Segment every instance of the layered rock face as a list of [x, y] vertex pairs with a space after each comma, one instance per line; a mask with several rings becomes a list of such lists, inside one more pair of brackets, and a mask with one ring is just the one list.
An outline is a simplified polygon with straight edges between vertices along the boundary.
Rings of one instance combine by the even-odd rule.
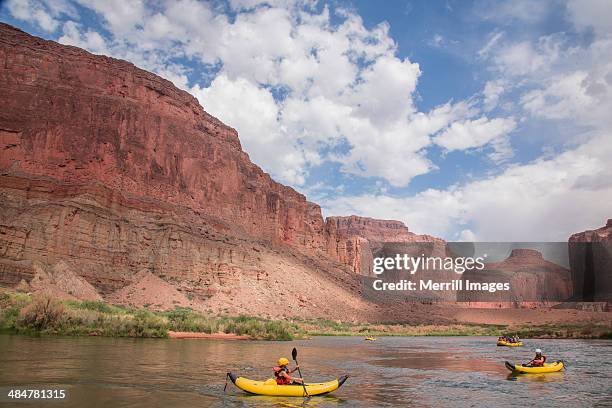
[[[531, 304], [547, 304], [556, 303], [567, 300], [571, 296], [572, 288], [570, 273], [566, 268], [546, 260], [539, 251], [528, 249], [513, 249], [508, 258], [500, 262], [487, 263], [483, 270], [473, 269], [465, 272], [462, 276], [464, 283], [464, 290], [457, 292], [457, 300], [465, 302], [485, 303], [493, 307], [523, 306]], [[510, 291], [497, 291], [493, 293], [485, 292], [477, 292], [466, 290], [467, 281], [474, 283], [510, 283]]]
[[0, 166], [4, 171], [49, 177], [69, 184], [91, 184], [95, 181], [122, 193], [186, 207], [231, 223], [251, 235], [311, 251], [324, 250], [324, 226], [319, 207], [294, 190], [275, 182], [249, 159], [241, 149], [237, 132], [206, 113], [194, 97], [176, 88], [168, 81], [124, 61], [90, 54], [78, 48], [64, 46], [30, 36], [7, 25], [0, 24], [0, 103], [3, 107], [0, 113]]
[[[325, 259], [313, 259], [290, 248], [272, 246], [267, 242], [236, 234], [231, 226], [200, 213], [178, 206], [148, 200], [144, 197], [127, 196], [101, 185], [69, 185], [53, 180], [25, 175], [5, 175], [0, 178], [0, 226], [0, 282], [16, 285], [23, 281], [35, 288], [38, 275], [53, 277], [58, 264], [65, 264], [76, 275], [83, 278], [106, 299], [129, 305], [149, 304], [158, 309], [184, 305], [185, 295], [194, 309], [218, 312], [246, 313], [272, 317], [300, 316], [305, 317], [339, 316], [349, 310], [354, 315], [367, 319], [368, 306], [359, 297], [360, 286], [357, 277], [341, 265]], [[170, 293], [165, 286], [152, 284], [151, 274], [170, 284], [180, 293]], [[281, 293], [286, 299], [286, 307], [279, 307]], [[70, 293], [70, 288], [62, 287], [62, 291]], [[40, 269], [51, 272], [41, 273]]]
[[575, 234], [570, 237], [568, 243], [574, 295], [572, 300], [590, 302], [612, 302], [612, 219], [608, 219], [604, 227]]
[[[148, 287], [154, 280], [140, 278], [150, 273], [173, 285], [204, 309], [254, 313], [280, 317], [287, 313], [312, 317], [367, 310], [368, 305], [359, 298], [359, 278], [326, 253], [328, 238], [319, 206], [309, 202], [296, 191], [273, 181], [242, 152], [236, 131], [207, 114], [192, 96], [176, 88], [169, 82], [128, 63], [34, 37], [0, 23], [0, 239], [0, 283], [15, 285], [37, 282], [36, 276], [48, 276], [51, 283], [58, 265], [63, 265], [92, 286], [107, 299], [124, 287]], [[287, 307], [276, 307], [280, 292], [288, 297]], [[300, 275], [300, 279], [287, 279], [288, 274]], [[170, 304], [180, 297], [168, 296]]]
[[[96, 298], [83, 288], [88, 284], [107, 300], [124, 300], [129, 304], [150, 303], [154, 296], [138, 296], [139, 292], [163, 289], [166, 296], [153, 306], [163, 308], [174, 303], [207, 310], [236, 312], [272, 316], [337, 317], [358, 316], [367, 320], [374, 307], [361, 298], [361, 271], [370, 267], [371, 251], [367, 247], [385, 241], [415, 240], [417, 236], [397, 222], [352, 218], [323, 220], [319, 206], [292, 189], [273, 181], [242, 152], [237, 132], [206, 113], [193, 97], [168, 82], [125, 61], [90, 54], [82, 50], [37, 38], [0, 23], [0, 201], [0, 283], [32, 288], [44, 281], [57, 286], [67, 296]], [[73, 295], [63, 286], [72, 282], [82, 289]], [[173, 286], [167, 288], [157, 278]]]
[[[428, 235], [421, 235], [413, 233], [400, 221], [388, 220], [379, 220], [365, 217], [351, 216], [344, 217], [328, 217], [325, 224], [327, 235], [327, 252], [342, 263], [348, 265], [354, 272], [364, 276], [372, 276], [372, 262], [374, 255], [381, 256], [391, 256], [389, 251], [396, 253], [408, 253], [417, 256], [421, 254], [421, 247], [417, 248], [413, 243], [423, 243], [423, 251], [430, 255], [436, 254], [444, 256], [445, 248], [445, 241]], [[400, 248], [387, 246], [389, 254], [380, 253], [385, 243], [399, 243]], [[400, 243], [410, 244], [404, 246]]]

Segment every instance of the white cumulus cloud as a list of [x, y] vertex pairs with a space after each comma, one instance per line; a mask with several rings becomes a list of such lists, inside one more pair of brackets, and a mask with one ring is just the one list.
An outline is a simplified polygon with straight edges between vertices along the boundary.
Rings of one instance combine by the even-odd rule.
[[[572, 233], [600, 226], [610, 215], [610, 203], [612, 199], [612, 171], [608, 161], [612, 154], [612, 138], [608, 132], [595, 137], [580, 147], [566, 151], [552, 159], [538, 159], [524, 165], [513, 166], [500, 174], [443, 189], [429, 189], [410, 197], [366, 194], [362, 195], [337, 197], [323, 201], [323, 207], [327, 215], [354, 213], [359, 215], [403, 220], [414, 232], [432, 234], [450, 239], [467, 239], [485, 241], [565, 241]], [[471, 230], [469, 236], [462, 232], [465, 228]]]
[[434, 138], [434, 142], [448, 151], [473, 149], [482, 147], [486, 145], [491, 145], [494, 150], [494, 156], [499, 160], [507, 157], [512, 153], [508, 146], [508, 135], [516, 126], [515, 120], [511, 118], [499, 118], [489, 119], [483, 116], [477, 119], [460, 121], [455, 122], [440, 134]]

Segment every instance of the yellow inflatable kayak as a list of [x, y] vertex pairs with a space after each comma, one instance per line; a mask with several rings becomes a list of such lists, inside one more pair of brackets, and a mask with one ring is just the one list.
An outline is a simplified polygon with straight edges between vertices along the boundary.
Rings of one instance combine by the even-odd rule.
[[557, 361], [553, 363], [545, 363], [544, 366], [538, 367], [532, 367], [520, 365], [514, 365], [506, 360], [505, 364], [507, 368], [511, 371], [521, 373], [547, 373], [558, 372], [564, 368], [564, 361]]
[[363, 340], [368, 341], [375, 341], [378, 339], [374, 337], [367, 337]]
[[[228, 376], [235, 385], [242, 390], [252, 394], [272, 396], [288, 396], [303, 397], [307, 395], [304, 392], [304, 388], [301, 384], [283, 385], [278, 385], [274, 379], [269, 379], [265, 381], [260, 381], [252, 380], [242, 377], [238, 377], [232, 373], [228, 373]], [[336, 380], [320, 383], [307, 383], [305, 386], [309, 396], [320, 395], [334, 391], [344, 384], [349, 375], [345, 375]]]
[[515, 342], [497, 341], [497, 346], [503, 346], [514, 347], [523, 346], [523, 343], [521, 342]]

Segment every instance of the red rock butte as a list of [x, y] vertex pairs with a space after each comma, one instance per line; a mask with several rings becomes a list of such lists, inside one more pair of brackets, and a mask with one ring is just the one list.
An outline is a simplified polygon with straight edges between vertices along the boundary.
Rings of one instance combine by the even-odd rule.
[[472, 304], [487, 304], [491, 307], [506, 307], [514, 305], [522, 307], [530, 305], [552, 305], [569, 299], [572, 293], [572, 286], [569, 270], [557, 264], [544, 259], [542, 253], [536, 250], [519, 248], [512, 250], [507, 258], [499, 262], [486, 263], [484, 271], [472, 270], [465, 272], [462, 276], [463, 281], [478, 282], [509, 283], [509, 291], [498, 291], [491, 293], [465, 290], [458, 293], [457, 299]]
[[509, 258], [534, 258], [543, 259], [542, 253], [536, 250], [530, 249], [524, 249], [521, 248], [517, 249], [513, 249], [510, 254]]

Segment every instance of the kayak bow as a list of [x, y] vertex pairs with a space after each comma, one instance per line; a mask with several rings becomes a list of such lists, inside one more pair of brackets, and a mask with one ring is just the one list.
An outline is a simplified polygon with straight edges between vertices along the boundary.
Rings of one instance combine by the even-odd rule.
[[553, 363], [545, 363], [544, 366], [537, 367], [533, 367], [520, 365], [515, 365], [507, 361], [506, 360], [505, 365], [510, 371], [518, 373], [547, 373], [558, 372], [564, 368], [564, 361], [557, 361]]
[[[246, 392], [257, 395], [278, 396], [285, 396], [306, 397], [303, 384], [278, 385], [274, 379], [269, 379], [265, 381], [258, 381], [249, 379], [242, 377], [238, 377], [232, 373], [228, 373], [229, 378], [237, 387]], [[309, 396], [325, 394], [337, 390], [346, 380], [349, 375], [344, 375], [338, 379], [327, 382], [304, 384]]]

